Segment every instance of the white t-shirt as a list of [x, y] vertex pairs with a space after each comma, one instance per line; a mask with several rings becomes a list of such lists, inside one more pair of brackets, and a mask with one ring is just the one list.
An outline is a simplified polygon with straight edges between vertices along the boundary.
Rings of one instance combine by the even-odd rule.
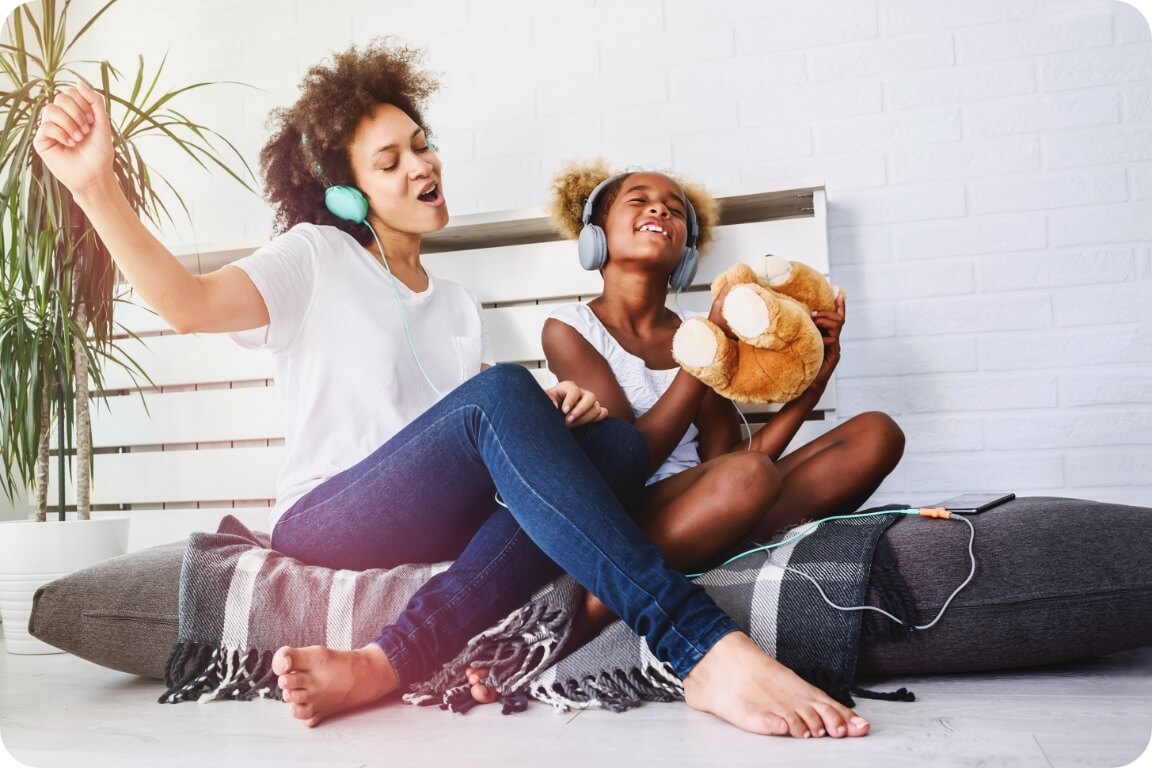
[[[671, 385], [680, 368], [657, 370], [648, 368], [642, 359], [626, 351], [610, 333], [586, 304], [569, 304], [556, 309], [549, 317], [571, 326], [604, 357], [621, 387], [636, 418], [650, 410]], [[699, 433], [695, 424], [690, 424], [684, 435], [669, 457], [647, 481], [649, 485], [699, 464], [698, 439]]]
[[[283, 410], [287, 453], [277, 484], [277, 501], [270, 516], [270, 524], [315, 486], [364, 459], [440, 398], [422, 374], [412, 346], [439, 393], [446, 394], [492, 361], [483, 331], [481, 305], [463, 286], [430, 276], [428, 289], [416, 294], [397, 280], [395, 293], [386, 269], [351, 236], [335, 227], [300, 224], [251, 255], [232, 264], [249, 275], [266, 303], [270, 320], [263, 328], [231, 334], [240, 345], [271, 351], [275, 362], [275, 379]], [[401, 302], [411, 334], [410, 347], [400, 308]]]

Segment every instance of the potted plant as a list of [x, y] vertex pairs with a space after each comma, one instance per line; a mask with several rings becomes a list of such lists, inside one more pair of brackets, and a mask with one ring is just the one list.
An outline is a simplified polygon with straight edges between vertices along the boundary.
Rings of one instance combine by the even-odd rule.
[[[163, 136], [206, 168], [217, 167], [251, 190], [251, 171], [235, 148], [218, 134], [172, 108], [181, 94], [215, 84], [199, 83], [166, 91], [158, 88], [163, 62], [150, 74], [141, 58], [133, 77], [123, 80], [109, 61], [70, 61], [73, 46], [117, 0], [109, 0], [70, 35], [70, 0], [45, 0], [17, 8], [8, 20], [0, 44], [0, 320], [0, 455], [3, 459], [2, 489], [10, 500], [34, 487], [36, 521], [0, 522], [0, 610], [9, 652], [54, 650], [26, 634], [32, 595], [40, 583], [125, 551], [128, 519], [90, 520], [89, 481], [91, 467], [89, 393], [102, 391], [102, 368], [111, 363], [144, 374], [115, 344], [113, 312], [117, 288], [116, 272], [106, 249], [65, 188], [45, 168], [31, 146], [42, 112], [59, 90], [84, 78], [110, 104], [115, 152], [114, 167], [120, 185], [136, 212], [156, 224], [171, 217], [158, 188], [163, 182], [181, 208], [185, 207], [177, 191], [145, 163], [136, 143], [142, 136]], [[47, 524], [49, 458], [54, 438], [59, 476], [58, 520]], [[65, 519], [65, 465], [70, 465], [76, 490], [75, 521]], [[231, 169], [225, 158], [240, 162], [243, 175]]]

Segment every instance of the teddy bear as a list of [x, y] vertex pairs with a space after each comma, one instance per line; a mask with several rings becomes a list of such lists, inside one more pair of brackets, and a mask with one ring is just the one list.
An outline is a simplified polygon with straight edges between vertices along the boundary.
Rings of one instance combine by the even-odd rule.
[[835, 311], [836, 291], [821, 274], [806, 264], [771, 255], [764, 258], [764, 276], [759, 276], [745, 263], [736, 263], [712, 283], [713, 299], [731, 286], [721, 308], [722, 316], [736, 338], [732, 338], [705, 317], [686, 318], [673, 338], [673, 357], [680, 366], [724, 397], [743, 403], [784, 403], [796, 398], [812, 384], [822, 364], [824, 347], [822, 335], [812, 318], [812, 310]]

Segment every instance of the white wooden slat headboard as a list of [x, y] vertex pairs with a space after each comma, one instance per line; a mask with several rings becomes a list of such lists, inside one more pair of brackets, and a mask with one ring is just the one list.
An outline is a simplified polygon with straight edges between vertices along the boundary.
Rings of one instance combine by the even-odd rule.
[[[241, 348], [224, 335], [175, 335], [151, 311], [124, 303], [116, 308], [116, 321], [141, 339], [122, 338], [119, 345], [145, 368], [153, 382], [138, 381], [111, 365], [105, 375], [109, 399], [93, 412], [93, 443], [96, 451], [92, 490], [93, 516], [130, 515], [133, 519], [130, 550], [178, 539], [195, 529], [212, 529], [224, 513], [234, 514], [255, 528], [264, 529], [284, 446], [271, 361], [266, 355]], [[467, 285], [481, 300], [496, 360], [529, 366], [542, 382], [547, 379], [539, 331], [554, 305], [592, 298], [603, 285], [598, 274], [580, 269], [573, 242], [558, 240], [542, 211], [515, 211], [458, 217], [446, 229], [425, 239], [425, 264], [433, 274]], [[744, 190], [720, 196], [723, 218], [692, 287], [675, 300], [681, 310], [702, 311], [709, 306], [708, 285], [735, 260], [759, 267], [768, 252], [807, 263], [828, 274], [825, 194], [819, 185], [797, 185], [784, 190], [766, 192]], [[181, 259], [191, 268], [209, 271], [253, 251], [260, 242], [186, 252]], [[831, 389], [799, 437], [807, 440], [827, 427], [820, 419], [835, 409]], [[753, 419], [765, 409], [749, 407]], [[66, 498], [73, 503], [73, 488], [66, 487]]]

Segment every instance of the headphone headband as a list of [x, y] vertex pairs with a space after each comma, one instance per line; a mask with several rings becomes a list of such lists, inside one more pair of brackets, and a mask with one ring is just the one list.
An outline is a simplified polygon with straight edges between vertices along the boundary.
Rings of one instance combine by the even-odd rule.
[[306, 134], [301, 130], [301, 146], [314, 177], [326, 187], [324, 197], [326, 209], [337, 218], [357, 224], [366, 224], [369, 210], [368, 202], [362, 192], [357, 187], [342, 185], [331, 185], [310, 148]]
[[[602, 191], [616, 181], [634, 173], [627, 172], [608, 177], [595, 186], [585, 201], [581, 219], [583, 225], [578, 238], [578, 252], [582, 266], [589, 270], [598, 270], [603, 268], [608, 256], [606, 239], [603, 229], [592, 222], [595, 203]], [[699, 235], [699, 226], [696, 213], [689, 199], [685, 196], [687, 234], [684, 251], [680, 261], [669, 278], [669, 284], [674, 290], [679, 291], [690, 286], [696, 272], [698, 261], [698, 253], [696, 246]]]
[[314, 155], [311, 150], [306, 133], [301, 130], [301, 145], [305, 158], [314, 177], [319, 181], [326, 186], [331, 186], [331, 185]]

